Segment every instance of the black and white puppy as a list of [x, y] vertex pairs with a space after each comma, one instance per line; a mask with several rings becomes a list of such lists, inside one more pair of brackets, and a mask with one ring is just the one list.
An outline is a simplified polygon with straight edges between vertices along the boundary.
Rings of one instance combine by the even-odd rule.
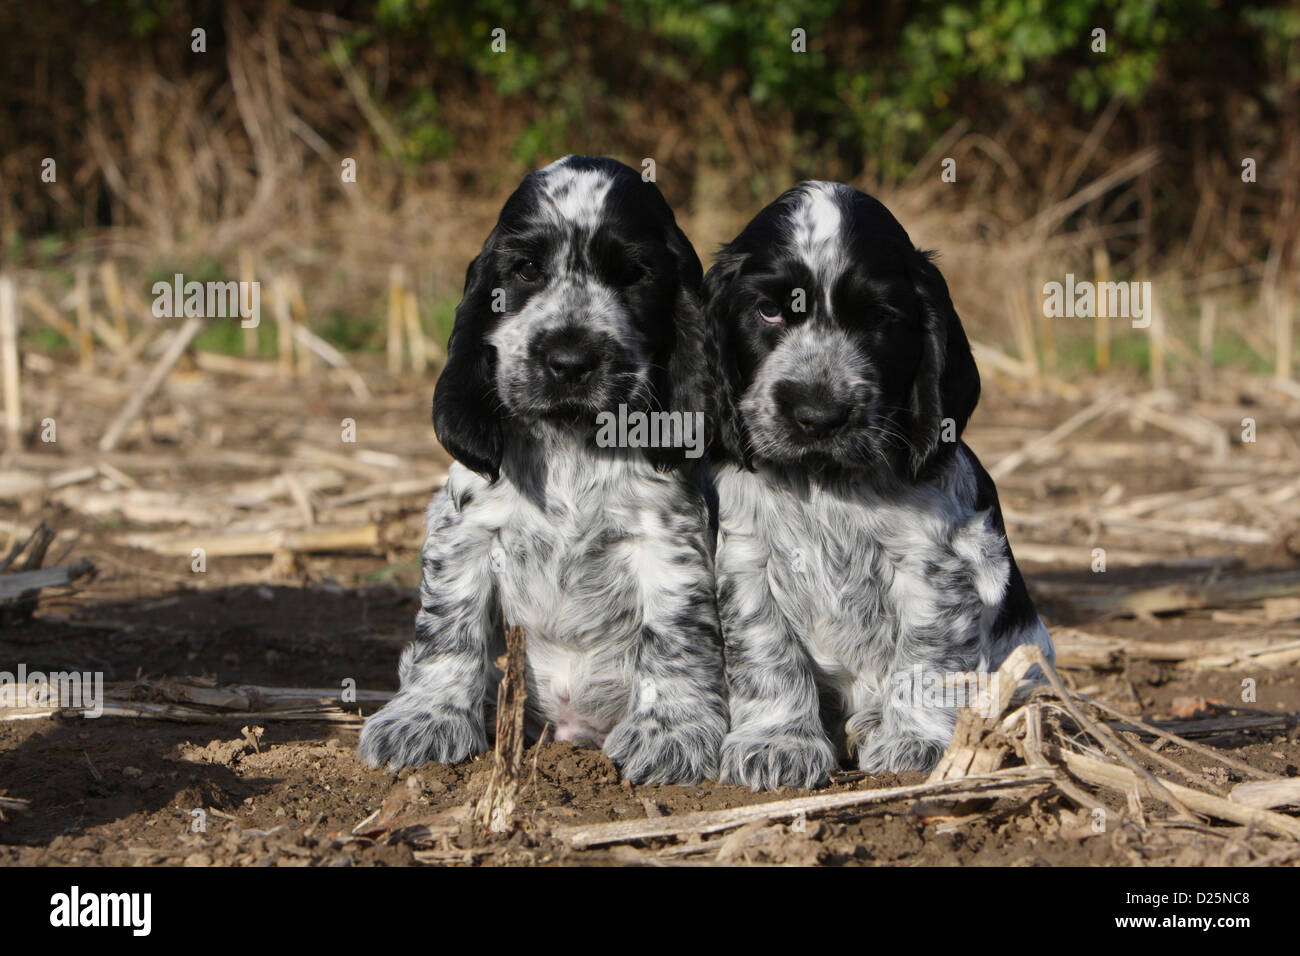
[[880, 202], [845, 185], [807, 181], [776, 199], [722, 250], [705, 280], [706, 309], [719, 353], [720, 440], [713, 452], [719, 507], [717, 568], [732, 723], [722, 751], [722, 779], [756, 788], [819, 784], [836, 765], [842, 745], [870, 772], [931, 769], [949, 743], [961, 694], [943, 692], [946, 674], [995, 670], [1018, 643], [1034, 643], [1052, 658], [1052, 646], [1008, 547], [994, 483], [959, 436], [977, 402], [980, 381], [967, 340], [939, 271]]
[[488, 748], [486, 728], [500, 676], [492, 661], [504, 650], [502, 620], [526, 629], [529, 723], [534, 731], [549, 723], [556, 738], [602, 748], [633, 781], [691, 783], [716, 774], [726, 718], [710, 529], [694, 463], [682, 448], [598, 448], [597, 415], [617, 409], [700, 412], [707, 369], [702, 359], [701, 264], [657, 188], [630, 168], [610, 159], [570, 156], [529, 175], [506, 203], [482, 251], [471, 264], [449, 344], [449, 358], [435, 388], [433, 415], [437, 436], [456, 460], [429, 510], [415, 639], [401, 657], [399, 693], [364, 724], [359, 751], [368, 764], [395, 769], [428, 761], [456, 762]]

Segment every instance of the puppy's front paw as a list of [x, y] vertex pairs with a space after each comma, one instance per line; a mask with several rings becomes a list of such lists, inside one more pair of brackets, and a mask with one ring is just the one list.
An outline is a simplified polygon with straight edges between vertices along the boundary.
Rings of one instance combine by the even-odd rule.
[[770, 735], [747, 731], [730, 733], [723, 743], [721, 761], [721, 782], [745, 785], [754, 790], [772, 790], [783, 786], [816, 787], [826, 782], [830, 771], [836, 767], [836, 756], [828, 739], [823, 735], [790, 733]]
[[391, 772], [432, 762], [452, 764], [487, 750], [486, 728], [482, 719], [463, 710], [431, 705], [426, 701], [399, 694], [364, 722], [357, 753], [371, 768], [387, 767]]
[[604, 751], [618, 766], [623, 777], [634, 783], [674, 784], [687, 785], [713, 778], [718, 771], [718, 754], [725, 728], [723, 719], [695, 724], [668, 726], [658, 718], [647, 716], [632, 716], [617, 724], [606, 739]]
[[929, 772], [934, 769], [945, 750], [947, 742], [912, 734], [897, 734], [885, 737], [878, 730], [871, 738], [866, 747], [859, 752], [859, 768], [870, 773], [917, 771]]

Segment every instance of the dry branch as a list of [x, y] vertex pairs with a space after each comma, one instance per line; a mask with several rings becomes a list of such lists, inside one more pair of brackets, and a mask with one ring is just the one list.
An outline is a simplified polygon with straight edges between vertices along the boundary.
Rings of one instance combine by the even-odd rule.
[[[1163, 781], [1160, 786], [1177, 801], [1198, 812], [1220, 819], [1256, 828], [1277, 835], [1300, 839], [1300, 820], [1280, 814], [1233, 802], [1222, 797], [1185, 787], [1169, 781]], [[1170, 802], [1166, 795], [1152, 789], [1129, 769], [1110, 762], [1058, 747], [1051, 747], [1048, 753], [1061, 761], [1069, 773], [1086, 783], [1127, 794], [1140, 787], [1150, 797]]]
[[[102, 716], [156, 719], [186, 722], [205, 722], [239, 720], [304, 720], [361, 724], [358, 709], [362, 704], [377, 707], [392, 697], [391, 692], [359, 690], [352, 691], [345, 701], [342, 689], [265, 687], [256, 685], [209, 686], [182, 678], [105, 684], [102, 703]], [[43, 718], [58, 714], [73, 715], [88, 710], [90, 706], [81, 701], [69, 704], [53, 701], [32, 699], [38, 691], [47, 691], [50, 685], [19, 684], [11, 688], [7, 702], [0, 705], [0, 720]]]
[[198, 334], [202, 327], [202, 320], [190, 317], [174, 335], [166, 350], [152, 369], [142, 386], [133, 393], [125, 406], [110, 426], [99, 443], [99, 451], [106, 452], [114, 450], [129, 427], [164, 380], [190, 343]]
[[1047, 433], [1029, 442], [1000, 460], [988, 469], [990, 476], [996, 479], [1004, 478], [1025, 463], [1047, 453], [1064, 439], [1094, 420], [1119, 409], [1125, 398], [1117, 391], [1111, 389], [1090, 404]]
[[632, 821], [559, 827], [553, 832], [556, 837], [577, 848], [666, 837], [719, 832], [759, 820], [780, 820], [821, 814], [895, 800], [942, 796], [981, 797], [996, 796], [1008, 788], [1021, 789], [1027, 784], [1044, 784], [1052, 781], [1056, 771], [1018, 766], [985, 775], [906, 786], [825, 794], [754, 804], [741, 807]]
[[262, 555], [271, 555], [278, 551], [306, 553], [373, 551], [381, 546], [380, 528], [372, 523], [363, 525], [339, 527], [317, 527], [301, 530], [280, 529], [263, 532], [216, 534], [208, 532], [172, 533], [136, 533], [119, 536], [117, 542], [126, 546], [173, 556], [189, 556], [195, 548], [202, 548], [208, 557]]
[[18, 345], [18, 333], [19, 323], [16, 284], [11, 276], [0, 277], [0, 368], [3, 376], [5, 424], [8, 447], [12, 451], [20, 446], [22, 418], [20, 368]]
[[1202, 579], [1146, 587], [1088, 586], [1035, 582], [1034, 593], [1069, 607], [1077, 612], [1100, 616], [1120, 616], [1224, 607], [1252, 603], [1272, 598], [1300, 595], [1300, 569], [1227, 571]]
[[1216, 668], [1277, 667], [1300, 660], [1300, 643], [1293, 634], [1262, 634], [1245, 637], [1228, 636], [1215, 638], [1162, 641], [1148, 641], [1095, 634], [1071, 628], [1053, 628], [1052, 635], [1057, 652], [1057, 667], [1109, 668], [1119, 666], [1125, 658], [1174, 662], [1190, 668]]
[[1280, 780], [1249, 782], [1237, 785], [1231, 792], [1229, 799], [1237, 803], [1261, 809], [1270, 809], [1283, 806], [1300, 806], [1300, 778], [1289, 778]]
[[475, 808], [475, 820], [482, 826], [497, 830], [508, 830], [514, 812], [524, 748], [524, 724], [526, 700], [526, 636], [523, 627], [511, 626], [506, 628], [507, 653], [503, 678], [498, 686], [495, 745], [492, 771], [485, 791]]
[[45, 588], [64, 586], [93, 573], [95, 569], [89, 559], [82, 559], [73, 563], [60, 566], [0, 575], [0, 601], [20, 598], [31, 595]]
[[293, 325], [293, 334], [302, 347], [315, 354], [332, 367], [340, 371], [352, 392], [359, 398], [364, 400], [370, 398], [370, 392], [363, 377], [354, 369], [344, 355], [302, 323]]

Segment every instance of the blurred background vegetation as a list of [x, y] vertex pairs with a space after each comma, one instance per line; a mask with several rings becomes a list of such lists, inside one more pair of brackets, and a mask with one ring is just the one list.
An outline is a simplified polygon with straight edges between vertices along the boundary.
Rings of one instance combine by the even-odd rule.
[[[635, 166], [653, 157], [659, 184], [705, 260], [763, 204], [801, 178], [841, 179], [881, 196], [922, 246], [939, 248], [955, 301], [975, 336], [1022, 362], [1078, 373], [1099, 363], [1091, 325], [1042, 326], [1042, 284], [1065, 276], [1152, 281], [1169, 323], [1171, 361], [1192, 369], [1206, 308], [1218, 315], [1208, 344], [1216, 360], [1265, 369], [1277, 361], [1274, 325], [1294, 302], [1300, 191], [1300, 4], [1216, 0], [923, 0], [915, 3], [821, 0], [727, 3], [386, 0], [375, 2], [172, 2], [168, 0], [52, 0], [0, 10], [0, 254], [65, 297], [77, 266], [113, 260], [142, 299], [156, 277], [237, 278], [248, 261], [259, 275], [301, 275], [315, 331], [345, 348], [382, 348], [390, 265], [405, 266], [429, 337], [445, 340], [465, 269], [506, 195], [526, 171], [569, 152], [611, 155]], [[1112, 362], [1145, 362], [1146, 337], [1116, 325]], [[239, 329], [211, 329], [202, 341], [212, 349], [240, 348]], [[45, 158], [57, 160], [56, 182], [40, 180]], [[341, 179], [343, 160], [356, 160], [356, 183]], [[1256, 182], [1243, 182], [1244, 160], [1254, 159]], [[945, 159], [954, 160], [955, 183], [941, 179]], [[495, 30], [504, 30], [505, 51], [493, 51]], [[205, 50], [194, 51], [194, 30], [204, 30]], [[48, 347], [67, 346], [51, 328]]]

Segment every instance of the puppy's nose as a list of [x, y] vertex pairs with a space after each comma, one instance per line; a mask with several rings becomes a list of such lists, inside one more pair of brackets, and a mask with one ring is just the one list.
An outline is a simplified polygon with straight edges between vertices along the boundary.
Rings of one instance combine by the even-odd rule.
[[848, 420], [850, 411], [849, 406], [844, 403], [827, 400], [819, 402], [802, 402], [794, 406], [791, 411], [791, 416], [798, 428], [806, 435], [813, 438], [826, 438], [838, 431]]
[[586, 348], [573, 344], [554, 345], [547, 353], [546, 362], [552, 376], [559, 381], [568, 384], [575, 384], [579, 382], [597, 366], [599, 359], [594, 349]]

